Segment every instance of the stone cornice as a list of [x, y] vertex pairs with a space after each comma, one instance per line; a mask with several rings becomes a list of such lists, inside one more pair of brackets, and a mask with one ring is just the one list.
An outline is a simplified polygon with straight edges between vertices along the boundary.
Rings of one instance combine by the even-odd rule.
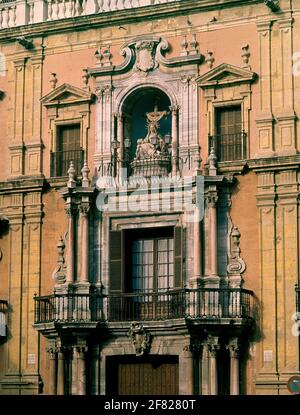
[[40, 191], [44, 189], [46, 184], [44, 177], [26, 177], [22, 178], [0, 182], [0, 195], [4, 194], [13, 193], [19, 193], [31, 191]]
[[289, 156], [275, 156], [263, 158], [259, 158], [247, 160], [247, 162], [249, 169], [255, 171], [255, 172], [266, 171], [286, 170], [289, 169], [298, 169], [300, 166], [300, 154], [296, 154]]
[[223, 0], [222, 2], [214, 0], [203, 0], [199, 1], [191, 0], [186, 1], [178, 1], [173, 3], [157, 4], [154, 6], [148, 6], [131, 9], [118, 10], [111, 12], [81, 16], [77, 18], [72, 18], [50, 21], [28, 25], [19, 26], [0, 30], [0, 43], [4, 41], [14, 41], [17, 37], [30, 35], [31, 38], [39, 36], [49, 35], [51, 33], [57, 33], [92, 27], [94, 28], [127, 23], [135, 23], [141, 20], [162, 18], [167, 16], [182, 16], [183, 13], [192, 14], [199, 12], [209, 11], [220, 8], [240, 7], [244, 5], [263, 3], [263, 0]]

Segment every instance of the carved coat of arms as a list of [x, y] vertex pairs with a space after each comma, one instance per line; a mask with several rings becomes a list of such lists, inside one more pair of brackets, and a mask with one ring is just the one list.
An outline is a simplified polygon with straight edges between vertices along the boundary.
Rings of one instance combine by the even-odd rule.
[[151, 334], [147, 333], [142, 324], [141, 324], [137, 322], [132, 322], [131, 325], [130, 329], [128, 332], [128, 336], [130, 337], [133, 344], [135, 348], [136, 354], [136, 356], [141, 356], [146, 352], [149, 350], [150, 346], [151, 338]]
[[147, 72], [154, 69], [158, 66], [158, 64], [155, 59], [156, 46], [156, 42], [154, 41], [139, 41], [135, 44], [136, 56], [137, 54], [136, 61], [136, 69], [137, 69], [143, 72]]

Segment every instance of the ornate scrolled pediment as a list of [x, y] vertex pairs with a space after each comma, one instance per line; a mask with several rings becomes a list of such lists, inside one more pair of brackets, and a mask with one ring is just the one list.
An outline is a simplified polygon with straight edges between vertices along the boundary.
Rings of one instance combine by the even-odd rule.
[[56, 88], [46, 95], [41, 99], [42, 104], [47, 107], [70, 104], [79, 104], [85, 102], [90, 102], [93, 98], [93, 94], [88, 91], [82, 89], [71, 85], [66, 83]]
[[206, 88], [218, 86], [225, 86], [234, 84], [249, 83], [253, 82], [257, 75], [253, 72], [249, 70], [225, 63], [223, 63], [199, 77], [196, 80], [198, 84], [201, 88]]
[[[170, 58], [166, 58], [165, 55], [170, 48], [167, 40], [156, 36], [139, 36], [126, 43], [121, 49], [121, 53], [125, 58], [122, 64], [115, 66], [109, 66], [99, 63], [95, 68], [90, 68], [89, 71], [90, 75], [94, 76], [115, 75], [126, 72], [128, 72], [133, 68], [134, 71], [145, 74], [156, 69], [160, 66], [169, 67], [177, 67], [194, 64], [199, 64], [203, 62], [203, 55], [199, 53], [196, 47], [197, 43], [195, 39], [191, 42], [190, 42], [192, 50], [187, 50], [183, 56], [178, 56]], [[98, 59], [101, 63], [101, 60], [98, 53]]]

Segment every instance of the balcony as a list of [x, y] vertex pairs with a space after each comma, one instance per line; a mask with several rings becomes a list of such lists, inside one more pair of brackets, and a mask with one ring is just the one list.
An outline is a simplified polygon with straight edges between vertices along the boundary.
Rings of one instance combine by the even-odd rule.
[[35, 324], [56, 323], [77, 323], [75, 324], [98, 322], [108, 322], [151, 321], [177, 319], [184, 319], [191, 322], [199, 321], [212, 323], [239, 319], [252, 320], [254, 317], [253, 292], [245, 289], [219, 289], [201, 288], [199, 289], [187, 289], [167, 291], [159, 293], [129, 293], [116, 295], [84, 294], [54, 294], [46, 296], [35, 297]]
[[135, 9], [141, 7], [165, 3], [171, 3], [179, 0], [26, 0], [23, 2], [19, 2], [8, 0], [0, 0], [0, 29], [10, 28], [25, 25], [49, 21], [62, 20], [60, 19], [74, 18], [87, 15], [104, 13], [127, 9]]
[[214, 148], [218, 163], [219, 162], [232, 161], [245, 160], [247, 157], [247, 136], [245, 132], [243, 132], [232, 134], [225, 134], [219, 135], [209, 136], [209, 148]]
[[84, 151], [81, 149], [78, 150], [63, 151], [55, 152], [51, 152], [51, 177], [57, 177], [66, 176], [71, 160], [74, 164], [75, 170], [79, 175], [83, 166], [84, 156]]

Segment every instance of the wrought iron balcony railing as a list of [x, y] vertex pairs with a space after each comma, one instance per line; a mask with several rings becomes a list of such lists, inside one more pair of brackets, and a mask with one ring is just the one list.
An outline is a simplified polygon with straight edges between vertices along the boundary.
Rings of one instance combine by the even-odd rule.
[[64, 322], [114, 322], [139, 320], [143, 321], [164, 320], [182, 318], [190, 320], [201, 319], [213, 320], [228, 319], [253, 319], [253, 291], [241, 289], [219, 289], [201, 288], [199, 289], [187, 289], [167, 291], [159, 293], [149, 292], [117, 294], [107, 296], [98, 294], [54, 294], [46, 296], [35, 297], [35, 323]]
[[218, 162], [229, 161], [235, 161], [242, 160], [246, 159], [247, 147], [247, 134], [243, 131], [238, 133], [232, 134], [220, 134], [212, 136], [209, 136], [209, 148], [213, 147], [214, 148], [217, 159]]
[[70, 165], [70, 162], [73, 161], [75, 170], [79, 175], [83, 166], [84, 156], [84, 151], [81, 149], [78, 150], [63, 151], [55, 152], [51, 152], [51, 177], [55, 177], [66, 176]]

